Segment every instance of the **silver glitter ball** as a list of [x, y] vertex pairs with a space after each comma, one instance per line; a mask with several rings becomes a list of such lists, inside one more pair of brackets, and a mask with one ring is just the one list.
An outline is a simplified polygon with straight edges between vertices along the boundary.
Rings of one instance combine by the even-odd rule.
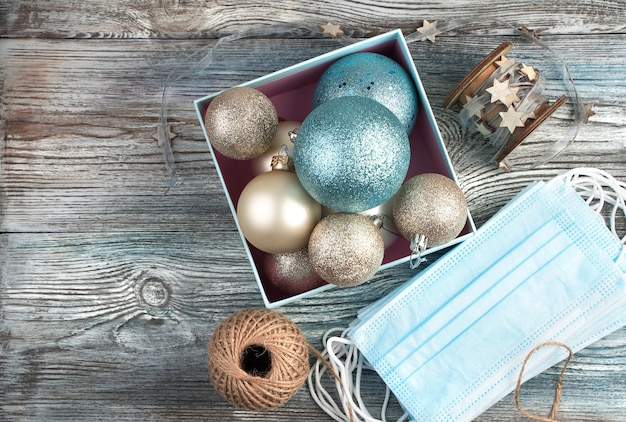
[[467, 204], [465, 196], [457, 184], [451, 179], [440, 174], [432, 173], [425, 173], [414, 177], [405, 182], [396, 195], [393, 206], [393, 217], [396, 227], [407, 240], [412, 241], [415, 236], [422, 235], [426, 237], [428, 247], [440, 246], [449, 242], [458, 236], [465, 225], [467, 218]]
[[309, 242], [309, 259], [314, 269], [325, 281], [342, 287], [358, 285], [370, 279], [376, 272], [382, 263], [384, 252], [384, 242], [377, 228], [370, 219], [362, 215], [354, 213], [336, 213], [328, 216], [321, 220], [312, 232]]
[[240, 160], [252, 159], [260, 156], [269, 148], [277, 131], [278, 119], [276, 110], [272, 102], [262, 93], [254, 88], [246, 87], [234, 87], [223, 91], [212, 100], [206, 111], [204, 120], [207, 136], [212, 146], [219, 152], [229, 158]]

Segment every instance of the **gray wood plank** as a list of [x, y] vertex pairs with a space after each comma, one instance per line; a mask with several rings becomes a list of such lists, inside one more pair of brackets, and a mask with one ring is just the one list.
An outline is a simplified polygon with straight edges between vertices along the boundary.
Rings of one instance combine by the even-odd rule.
[[[553, 2], [502, 2], [495, 0], [455, 0], [444, 2], [412, 3], [389, 0], [370, 2], [344, 0], [320, 4], [310, 0], [295, 3], [290, 0], [279, 0], [269, 3], [257, 0], [249, 0], [224, 2], [195, 0], [186, 2], [147, 0], [131, 3], [119, 0], [86, 3], [74, 0], [62, 2], [53, 0], [39, 1], [5, 1], [0, 6], [0, 35], [13, 37], [106, 38], [177, 38], [214, 37], [234, 32], [245, 26], [261, 26], [286, 24], [313, 27], [330, 21], [340, 23], [356, 34], [364, 35], [400, 28], [411, 31], [425, 19], [431, 20], [474, 17], [477, 23], [493, 16], [503, 19], [513, 25], [525, 25], [543, 33], [562, 34], [624, 32], [625, 4], [618, 0], [602, 0], [591, 3], [572, 0], [560, 1], [556, 11]], [[502, 30], [488, 26], [480, 29], [481, 32], [497, 32]]]
[[[476, 222], [481, 225], [530, 181], [549, 178], [576, 165], [597, 166], [626, 181], [626, 72], [625, 3], [620, 1], [523, 3], [458, 0], [417, 5], [394, 2], [311, 1], [241, 2], [85, 2], [7, 1], [0, 4], [0, 345], [0, 420], [223, 420], [262, 421], [330, 420], [302, 389], [284, 408], [272, 413], [238, 411], [229, 405], [211, 387], [206, 368], [206, 343], [216, 324], [236, 309], [263, 305], [191, 103], [196, 98], [260, 76], [341, 46], [340, 41], [320, 37], [317, 25], [329, 21], [341, 23], [348, 33], [361, 37], [399, 27], [410, 34], [423, 20], [460, 18], [472, 13], [534, 28], [568, 63], [583, 102], [595, 102], [594, 115], [569, 148], [544, 167], [504, 174], [488, 161], [492, 151], [480, 138], [463, 134], [454, 114], [440, 107], [447, 93], [481, 58], [503, 40], [513, 40], [518, 54], [528, 63], [554, 65], [543, 50], [511, 35], [500, 25], [468, 25], [437, 37], [437, 43], [415, 42], [409, 46]], [[621, 329], [576, 354], [566, 375], [560, 418], [581, 421], [626, 421], [626, 329]], [[415, 273], [403, 265], [379, 272], [371, 283], [351, 289], [334, 289], [279, 309], [301, 326], [309, 342], [319, 348], [325, 329], [349, 324], [361, 308], [386, 294]], [[282, 24], [300, 29], [294, 33], [262, 30], [263, 36], [222, 44], [215, 63], [201, 74], [179, 80], [170, 91], [169, 118], [177, 137], [172, 142], [179, 180], [167, 194], [167, 175], [161, 151], [153, 138], [163, 85], [170, 71], [196, 49], [215, 43], [215, 38], [258, 24]], [[527, 410], [548, 414], [558, 368], [552, 368], [524, 385], [522, 401]], [[530, 150], [571, 126], [571, 114], [564, 108], [529, 138]], [[523, 420], [509, 395], [479, 418], [483, 421]], [[372, 378], [363, 387], [368, 402], [379, 403], [383, 386]], [[558, 78], [550, 77], [547, 94], [556, 96], [562, 87]]]
[[[133, 50], [119, 48], [119, 40], [88, 41], [91, 47], [68, 54], [80, 41], [5, 40], [7, 60], [3, 64], [6, 85], [4, 95], [6, 135], [3, 162], [5, 196], [2, 226], [8, 231], [47, 231], [70, 230], [80, 220], [80, 231], [97, 231], [105, 228], [125, 230], [201, 229], [207, 225], [233, 230], [218, 180], [191, 102], [196, 98], [254, 78], [337, 47], [333, 41], [296, 40], [275, 43], [268, 40], [239, 40], [223, 46], [217, 52], [232, 69], [229, 73], [183, 79], [170, 91], [169, 118], [177, 137], [172, 141], [179, 177], [179, 184], [166, 195], [167, 175], [161, 151], [153, 138], [163, 84], [176, 63], [203, 45], [205, 41], [170, 41], [156, 46], [149, 41], [130, 41]], [[488, 162], [493, 151], [481, 139], [463, 136], [455, 114], [444, 110], [440, 105], [449, 91], [475, 63], [501, 40], [466, 37], [462, 48], [475, 53], [462, 52], [453, 39], [444, 39], [436, 45], [411, 43], [411, 50], [449, 150], [477, 221], [482, 222], [529, 181], [518, 174], [504, 174]], [[556, 37], [553, 42], [560, 43], [584, 101], [594, 101], [596, 114], [588, 125], [582, 127], [575, 143], [549, 166], [531, 172], [528, 177], [549, 177], [583, 159], [623, 178], [626, 156], [624, 106], [622, 100], [621, 76], [626, 71], [623, 58], [619, 53], [624, 47], [623, 36], [605, 37], [614, 54], [598, 53], [591, 67], [588, 62], [596, 41], [583, 38]], [[572, 116], [564, 112], [554, 116], [529, 139], [559, 139], [549, 133], [569, 126]], [[553, 80], [554, 88], [547, 94], [556, 98], [563, 87]], [[592, 83], [606, 88], [591, 91], [584, 78], [591, 78]], [[545, 55], [535, 51], [527, 58], [546, 61]], [[486, 177], [501, 181], [501, 186], [483, 182]], [[222, 72], [220, 63], [211, 71]], [[270, 54], [282, 60], [266, 60]], [[256, 51], [259, 55], [249, 56], [246, 51]]]

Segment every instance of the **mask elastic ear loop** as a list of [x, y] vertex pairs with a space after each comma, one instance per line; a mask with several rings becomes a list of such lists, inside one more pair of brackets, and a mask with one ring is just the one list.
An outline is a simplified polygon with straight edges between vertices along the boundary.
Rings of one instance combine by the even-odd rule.
[[[360, 393], [360, 387], [364, 370], [374, 371], [353, 342], [345, 337], [349, 330], [343, 330], [339, 336], [331, 336], [332, 332], [342, 331], [338, 328], [334, 328], [325, 332], [322, 341], [327, 347], [321, 352], [316, 354], [318, 359], [312, 366], [309, 372], [308, 383], [310, 394], [319, 407], [336, 421], [341, 422], [387, 422], [386, 414], [391, 392], [386, 385], [384, 401], [381, 406], [380, 419], [376, 418], [367, 410]], [[322, 378], [328, 368], [335, 379], [335, 384], [341, 404], [340, 406], [322, 384]], [[409, 415], [405, 412], [396, 422], [402, 422], [408, 419]]]
[[618, 210], [622, 213], [626, 220], [626, 183], [617, 180], [608, 173], [602, 170], [594, 168], [575, 168], [565, 173], [561, 176], [557, 176], [554, 180], [564, 179], [568, 185], [572, 186], [595, 212], [600, 215], [606, 203], [612, 206], [608, 216], [608, 226], [612, 233], [624, 246], [618, 260], [619, 261], [625, 256], [624, 247], [626, 247], [626, 233], [621, 236], [617, 231], [617, 226]]
[[[514, 398], [515, 402], [517, 408], [523, 416], [539, 421], [546, 422], [556, 422], [555, 418], [560, 404], [563, 380], [565, 371], [573, 356], [573, 351], [570, 347], [563, 343], [557, 342], [545, 342], [536, 347], [529, 352], [524, 361], [518, 377]], [[527, 363], [534, 353], [540, 349], [547, 346], [556, 346], [564, 348], [568, 351], [568, 356], [562, 368], [557, 382], [554, 403], [549, 418], [534, 415], [522, 409], [519, 400], [519, 396], [523, 374]]]
[[[324, 349], [321, 353], [314, 348], [310, 347], [316, 358], [315, 364], [311, 366], [307, 379], [309, 390], [312, 398], [320, 408], [335, 420], [339, 422], [355, 422], [353, 408], [346, 408], [345, 403], [342, 411], [321, 383], [321, 379], [324, 373], [328, 370], [334, 378], [336, 387], [341, 397], [343, 397], [343, 391], [341, 374], [337, 371], [335, 366], [329, 358], [330, 354], [328, 349]], [[329, 330], [324, 334], [323, 343], [328, 344], [327, 338], [331, 333], [340, 329], [334, 328]]]

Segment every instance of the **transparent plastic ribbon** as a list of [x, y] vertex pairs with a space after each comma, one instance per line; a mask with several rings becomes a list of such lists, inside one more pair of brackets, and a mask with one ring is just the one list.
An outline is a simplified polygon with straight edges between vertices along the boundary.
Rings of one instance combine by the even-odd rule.
[[[321, 27], [301, 24], [279, 24], [275, 25], [247, 27], [217, 39], [215, 43], [203, 46], [194, 51], [174, 67], [166, 79], [162, 93], [156, 133], [159, 148], [162, 150], [168, 175], [168, 190], [174, 186], [177, 180], [176, 165], [168, 133], [168, 106], [170, 98], [170, 92], [176, 82], [184, 78], [201, 74], [206, 74], [207, 79], [211, 77], [209, 70], [215, 58], [215, 53], [222, 45], [246, 38], [295, 38], [310, 37], [321, 38], [324, 34]], [[351, 44], [357, 40], [344, 33], [332, 37], [341, 45]]]
[[[231, 34], [218, 38], [216, 42], [197, 49], [175, 66], [166, 79], [162, 93], [156, 133], [159, 148], [162, 150], [168, 175], [168, 189], [176, 184], [177, 178], [175, 161], [168, 135], [168, 107], [170, 92], [173, 86], [181, 79], [207, 71], [213, 62], [216, 50], [226, 43], [246, 38], [300, 38], [304, 37], [319, 38], [330, 35], [323, 32], [322, 27], [296, 23], [285, 23], [281, 24], [247, 27], [236, 31]], [[574, 141], [584, 117], [584, 109], [566, 62], [552, 49], [545, 43], [535, 38], [528, 33], [517, 28], [501, 20], [484, 18], [484, 15], [438, 22], [436, 36], [465, 26], [498, 25], [511, 29], [516, 34], [540, 46], [551, 54], [562, 65], [562, 77], [568, 96], [574, 103], [574, 123], [570, 128], [567, 135], [557, 142], [553, 143], [534, 163], [533, 167], [543, 164], [555, 157]], [[355, 34], [361, 37], [375, 31], [369, 30], [350, 30], [341, 29], [345, 32], [332, 37], [342, 45], [350, 44], [357, 41]], [[431, 34], [423, 34], [417, 31], [404, 37], [407, 43], [426, 40]], [[207, 78], [211, 77], [209, 72]]]
[[[568, 147], [574, 141], [583, 122], [584, 116], [584, 107], [566, 61], [553, 49], [546, 43], [536, 38], [529, 32], [516, 27], [500, 19], [492, 19], [482, 16], [469, 17], [437, 22], [437, 29], [434, 35], [440, 35], [464, 27], [488, 26], [492, 28], [502, 27], [512, 30], [514, 34], [537, 45], [548, 52], [549, 56], [561, 69], [561, 76], [566, 94], [573, 106], [573, 123], [562, 138], [551, 144], [534, 162], [529, 168], [533, 168], [544, 164], [553, 159]], [[429, 40], [433, 33], [421, 33], [417, 31], [404, 37], [407, 43]], [[502, 143], [503, 131], [495, 137], [491, 139], [491, 143], [495, 145]]]
[[[523, 113], [527, 120], [535, 117], [533, 111], [537, 109], [544, 101], [542, 94], [544, 87], [544, 78], [542, 73], [538, 72], [536, 81], [532, 83], [526, 81], [520, 80], [520, 75], [521, 63], [515, 63], [512, 70], [504, 71], [500, 68], [478, 88], [473, 99], [468, 102], [459, 113], [459, 119], [462, 125], [466, 127], [474, 127], [480, 132], [483, 121], [479, 115], [480, 110], [485, 110], [485, 114], [495, 114], [487, 124], [492, 127], [497, 126], [498, 113], [490, 113], [490, 108], [494, 108], [498, 105], [492, 105], [491, 94], [487, 91], [496, 81], [507, 83], [509, 88], [515, 88], [517, 96], [521, 99], [514, 109], [518, 112]], [[492, 133], [484, 133], [488, 138], [493, 146], [499, 149], [507, 140], [511, 134], [507, 127], [499, 127]], [[504, 82], [509, 74], [508, 82]]]

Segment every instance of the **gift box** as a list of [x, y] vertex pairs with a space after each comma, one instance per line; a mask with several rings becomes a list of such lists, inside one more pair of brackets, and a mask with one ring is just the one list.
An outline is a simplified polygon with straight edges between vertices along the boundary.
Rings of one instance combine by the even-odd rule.
[[[324, 71], [335, 61], [347, 55], [359, 52], [372, 52], [384, 55], [394, 60], [402, 66], [412, 78], [418, 93], [419, 107], [415, 125], [409, 136], [411, 151], [410, 164], [406, 180], [421, 173], [438, 173], [457, 180], [427, 97], [401, 31], [395, 30], [324, 54], [240, 85], [254, 88], [265, 94], [275, 106], [279, 119], [302, 122], [312, 110], [313, 95], [317, 84]], [[268, 255], [247, 242], [240, 228], [236, 212], [236, 206], [241, 192], [254, 175], [251, 162], [231, 159], [221, 154], [211, 146], [204, 123], [204, 115], [208, 106], [218, 92], [195, 100], [195, 107], [230, 208], [241, 237], [266, 307], [271, 308], [283, 305], [303, 297], [317, 293], [336, 286], [321, 282], [305, 291], [288, 293], [274, 286], [269, 280], [267, 272], [262, 264]], [[409, 242], [399, 236], [386, 247], [381, 269], [408, 262], [410, 258]], [[447, 244], [428, 249], [423, 255], [443, 249], [458, 243], [475, 232], [476, 228], [468, 211], [466, 224], [457, 238]]]

